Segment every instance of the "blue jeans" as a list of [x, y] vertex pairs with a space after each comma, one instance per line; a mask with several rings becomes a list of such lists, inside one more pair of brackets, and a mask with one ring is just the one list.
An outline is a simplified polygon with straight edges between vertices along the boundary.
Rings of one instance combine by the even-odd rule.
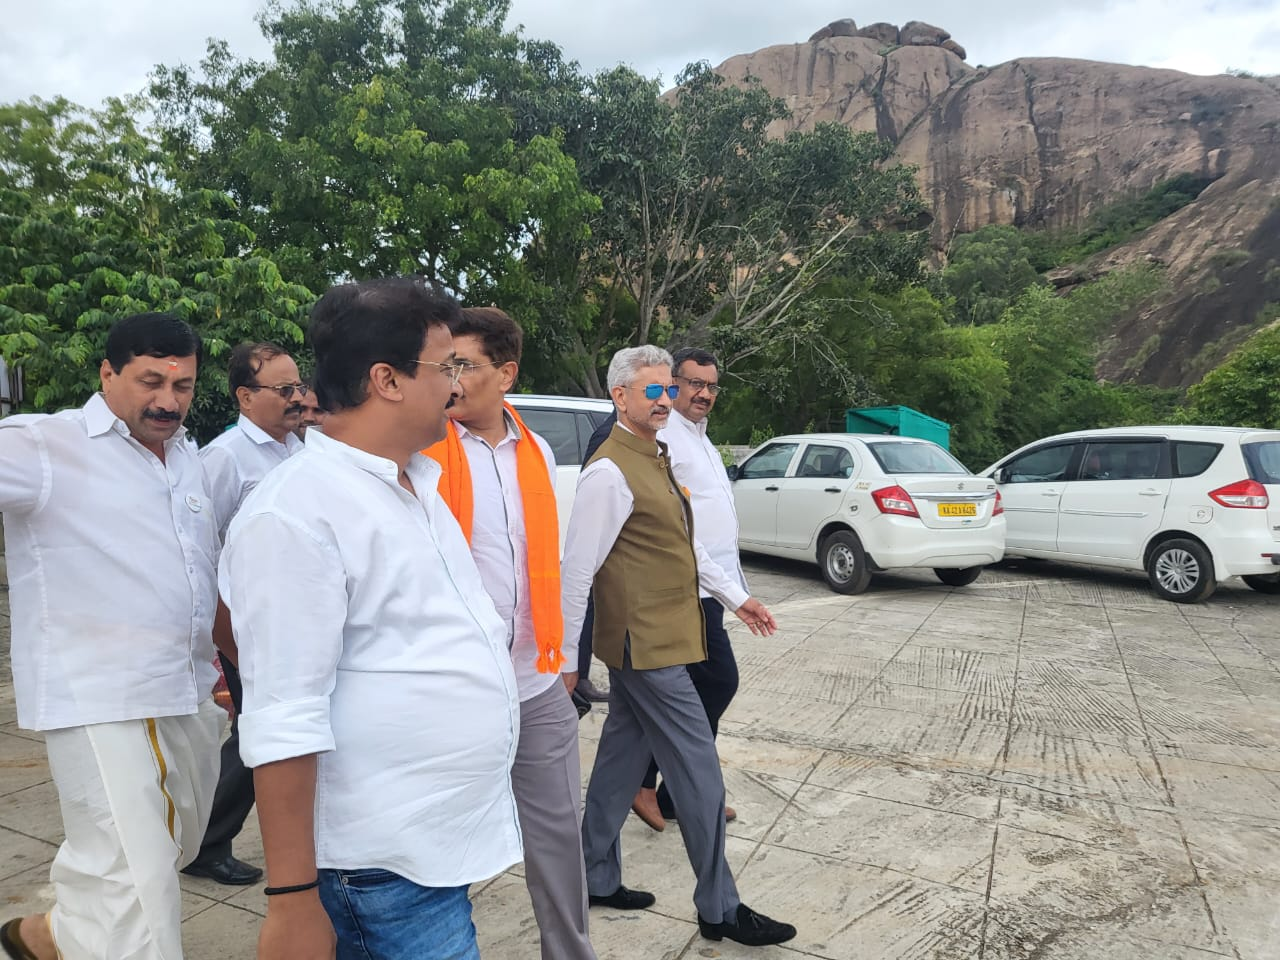
[[337, 960], [480, 960], [467, 887], [426, 888], [387, 870], [375, 869], [347, 871], [324, 869], [319, 871], [321, 899], [335, 929], [337, 940]]

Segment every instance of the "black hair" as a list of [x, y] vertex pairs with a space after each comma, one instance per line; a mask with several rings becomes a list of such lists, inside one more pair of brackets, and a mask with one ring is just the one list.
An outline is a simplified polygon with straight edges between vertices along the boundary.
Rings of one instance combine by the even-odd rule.
[[459, 320], [449, 325], [454, 336], [479, 336], [489, 359], [497, 363], [520, 362], [522, 356], [523, 334], [522, 328], [506, 313], [497, 307], [463, 307]]
[[288, 351], [276, 344], [267, 342], [238, 344], [230, 354], [228, 365], [228, 375], [229, 391], [232, 399], [237, 399], [237, 392], [240, 387], [257, 385], [256, 378], [264, 363], [278, 356], [288, 355]]
[[695, 347], [684, 347], [675, 352], [672, 359], [672, 375], [679, 375], [679, 371], [684, 362], [691, 361], [700, 366], [712, 365], [719, 371], [719, 364], [717, 359], [711, 352]]
[[105, 356], [113, 371], [118, 374], [136, 357], [185, 357], [194, 355], [198, 365], [203, 358], [203, 345], [200, 338], [189, 324], [172, 315], [160, 313], [143, 313], [129, 316], [112, 325], [106, 340]]
[[455, 298], [433, 288], [418, 277], [394, 277], [343, 284], [330, 288], [312, 309], [308, 333], [315, 354], [314, 387], [321, 408], [333, 412], [359, 407], [367, 399], [369, 371], [374, 364], [385, 363], [411, 378], [416, 378], [419, 368], [417, 362], [431, 326], [451, 326], [459, 318], [460, 308]]

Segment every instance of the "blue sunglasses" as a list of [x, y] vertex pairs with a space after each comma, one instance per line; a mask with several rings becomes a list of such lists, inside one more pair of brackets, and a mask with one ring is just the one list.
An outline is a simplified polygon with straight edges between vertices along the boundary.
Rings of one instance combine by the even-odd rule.
[[672, 384], [665, 387], [656, 383], [652, 383], [645, 386], [644, 393], [647, 400], [657, 400], [664, 391], [672, 401], [679, 395], [679, 386]]

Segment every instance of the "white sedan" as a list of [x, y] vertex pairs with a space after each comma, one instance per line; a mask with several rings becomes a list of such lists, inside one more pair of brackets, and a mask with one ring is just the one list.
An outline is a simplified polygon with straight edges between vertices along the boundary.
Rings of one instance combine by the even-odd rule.
[[772, 438], [730, 471], [739, 521], [739, 546], [746, 551], [818, 562], [826, 582], [837, 592], [852, 594], [865, 590], [873, 572], [905, 567], [932, 568], [940, 581], [961, 587], [976, 580], [984, 566], [1003, 559], [1006, 526], [1000, 496], [993, 479], [975, 476], [941, 447], [928, 441], [902, 437], [854, 434], [805, 434]]

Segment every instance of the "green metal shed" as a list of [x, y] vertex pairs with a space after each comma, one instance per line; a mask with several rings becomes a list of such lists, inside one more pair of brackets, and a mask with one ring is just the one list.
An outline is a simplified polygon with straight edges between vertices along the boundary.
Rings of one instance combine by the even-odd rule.
[[895, 435], [929, 440], [949, 450], [950, 425], [906, 406], [896, 405], [877, 407], [847, 409], [846, 414], [846, 432], [857, 433]]

